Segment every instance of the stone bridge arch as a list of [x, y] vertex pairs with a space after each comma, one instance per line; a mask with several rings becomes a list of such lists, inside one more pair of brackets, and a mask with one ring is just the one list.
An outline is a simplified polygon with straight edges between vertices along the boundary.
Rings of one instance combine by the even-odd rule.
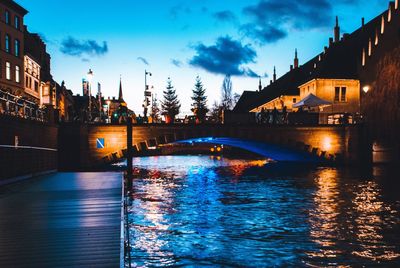
[[[205, 137], [240, 139], [262, 144], [270, 144], [306, 154], [312, 159], [326, 160], [334, 162], [343, 161], [348, 163], [358, 161], [360, 149], [360, 126], [295, 126], [285, 125], [281, 126], [263, 125], [165, 125], [158, 125], [133, 125], [133, 146], [136, 151], [143, 151], [152, 146]], [[69, 151], [73, 150], [80, 153], [81, 158], [77, 159], [72, 158], [68, 160], [74, 162], [79, 161], [79, 166], [83, 168], [89, 168], [123, 159], [126, 154], [126, 125], [67, 125], [61, 127], [60, 135], [76, 139], [64, 144], [60, 144], [60, 153], [64, 155], [63, 151]], [[99, 139], [103, 141], [103, 149], [98, 143]], [[61, 137], [61, 141], [66, 140]], [[68, 162], [65, 158], [63, 162]]]

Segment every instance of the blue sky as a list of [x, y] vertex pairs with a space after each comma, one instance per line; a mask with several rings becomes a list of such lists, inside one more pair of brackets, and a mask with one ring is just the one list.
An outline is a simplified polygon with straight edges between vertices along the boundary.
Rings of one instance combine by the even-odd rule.
[[232, 74], [234, 92], [241, 93], [245, 90], [256, 90], [258, 85], [258, 76], [263, 76], [263, 85], [267, 85], [272, 76], [273, 67], [275, 64], [279, 76], [287, 72], [293, 61], [294, 49], [299, 50], [300, 65], [322, 51], [333, 31], [335, 15], [339, 16], [342, 32], [350, 33], [360, 26], [362, 16], [368, 21], [387, 8], [389, 1], [381, 0], [362, 1], [358, 0], [216, 0], [116, 0], [112, 1], [94, 0], [71, 0], [65, 1], [43, 0], [16, 0], [30, 12], [25, 18], [25, 23], [30, 31], [40, 33], [48, 45], [48, 50], [52, 57], [52, 74], [58, 82], [65, 80], [67, 87], [81, 94], [81, 80], [91, 67], [95, 74], [94, 83], [101, 82], [104, 96], [117, 96], [120, 74], [122, 78], [125, 99], [135, 112], [142, 112], [141, 104], [143, 100], [144, 80], [145, 68], [154, 74], [149, 80], [160, 100], [168, 77], [172, 80], [182, 104], [182, 112], [190, 112], [191, 93], [197, 74], [201, 77], [207, 90], [209, 106], [220, 97], [220, 90], [225, 73]]

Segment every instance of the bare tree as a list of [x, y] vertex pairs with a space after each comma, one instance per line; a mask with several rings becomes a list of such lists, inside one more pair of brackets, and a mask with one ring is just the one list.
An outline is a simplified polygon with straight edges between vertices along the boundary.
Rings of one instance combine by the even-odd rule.
[[227, 110], [231, 109], [233, 105], [232, 86], [231, 76], [230, 75], [226, 75], [223, 81], [222, 87], [221, 89], [222, 93], [221, 100], [221, 106], [223, 110]]

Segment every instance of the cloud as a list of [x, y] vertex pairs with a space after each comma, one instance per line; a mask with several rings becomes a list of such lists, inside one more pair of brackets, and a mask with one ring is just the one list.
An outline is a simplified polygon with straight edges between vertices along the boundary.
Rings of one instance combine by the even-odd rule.
[[[251, 21], [240, 26], [240, 32], [244, 35], [255, 40], [261, 44], [272, 43], [276, 42], [286, 37], [291, 30], [306, 30], [327, 28], [330, 25], [332, 17], [332, 6], [329, 0], [261, 0], [256, 4], [245, 7], [242, 11]], [[339, 0], [337, 1], [343, 3], [357, 0]]]
[[233, 40], [230, 36], [225, 37], [219, 37], [214, 45], [207, 46], [202, 43], [200, 43], [192, 47], [196, 51], [196, 55], [189, 61], [190, 65], [201, 68], [211, 73], [227, 75], [225, 74], [240, 76], [248, 76], [253, 77], [258, 76], [254, 71], [243, 65], [250, 63], [256, 63], [257, 53], [249, 44], [243, 45], [241, 41]]
[[175, 59], [171, 59], [171, 63], [175, 66], [179, 68], [182, 67], [183, 64], [182, 61]]
[[98, 41], [90, 40], [79, 40], [74, 38], [70, 36], [63, 40], [61, 43], [60, 51], [65, 54], [71, 56], [80, 57], [84, 55], [89, 56], [101, 56], [105, 55], [108, 51], [108, 47], [107, 42], [103, 41], [102, 45], [97, 42]]
[[237, 20], [237, 19], [234, 13], [228, 10], [223, 10], [225, 11], [220, 11], [213, 14], [213, 16], [217, 21], [224, 22], [233, 22]]
[[145, 64], [145, 65], [149, 65], [149, 62], [143, 57], [137, 57], [137, 61], [138, 60]]

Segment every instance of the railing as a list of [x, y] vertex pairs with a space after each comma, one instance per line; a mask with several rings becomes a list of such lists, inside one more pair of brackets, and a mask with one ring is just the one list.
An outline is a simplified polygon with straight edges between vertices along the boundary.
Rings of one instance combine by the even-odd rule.
[[44, 122], [46, 117], [45, 115], [45, 111], [39, 107], [39, 105], [35, 103], [30, 101], [14, 95], [0, 89], [0, 115], [2, 114], [10, 116], [13, 116], [30, 120], [41, 121], [39, 122]]
[[0, 185], [6, 182], [10, 179], [22, 176], [30, 176], [57, 169], [57, 157], [58, 153], [57, 149], [37, 147], [27, 146], [0, 145]]

